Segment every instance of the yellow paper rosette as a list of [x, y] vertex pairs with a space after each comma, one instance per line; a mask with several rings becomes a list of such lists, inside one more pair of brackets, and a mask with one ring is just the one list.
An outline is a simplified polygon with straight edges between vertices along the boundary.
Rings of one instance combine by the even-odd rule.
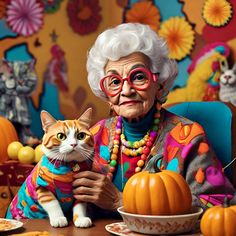
[[181, 60], [182, 59], [189, 54], [193, 46], [194, 42], [194, 32], [191, 25], [186, 21], [184, 17], [172, 17], [167, 20], [161, 24], [161, 27], [158, 33], [162, 37], [166, 40], [170, 51], [169, 53], [169, 57], [173, 59]]
[[214, 26], [222, 26], [226, 24], [230, 19], [232, 16], [232, 8], [231, 4], [228, 1], [224, 0], [206, 0], [204, 5], [203, 8], [203, 13], [202, 11], [203, 18], [206, 22], [208, 24]]
[[160, 24], [160, 16], [159, 9], [154, 5], [153, 5], [151, 1], [141, 1], [143, 2], [138, 2], [132, 5], [131, 9], [127, 11], [125, 16], [126, 20], [126, 22], [136, 22], [149, 25], [156, 33], [159, 28]]

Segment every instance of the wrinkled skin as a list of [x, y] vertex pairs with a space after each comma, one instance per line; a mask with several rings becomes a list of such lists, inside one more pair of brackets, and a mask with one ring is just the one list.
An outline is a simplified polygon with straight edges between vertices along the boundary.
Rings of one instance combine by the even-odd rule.
[[116, 211], [118, 207], [122, 205], [122, 195], [110, 180], [105, 176], [101, 174], [89, 171], [85, 171], [79, 173], [75, 175], [76, 180], [72, 184], [77, 187], [74, 190], [74, 197], [79, 200], [81, 201], [93, 203], [99, 207], [107, 210]]
[[[120, 206], [122, 205], [122, 194], [108, 178], [102, 174], [86, 171], [77, 174], [73, 183], [74, 189], [74, 197], [79, 200], [92, 203], [104, 209], [114, 211]], [[152, 80], [149, 87], [144, 91], [138, 91], [130, 87], [129, 83], [125, 81], [120, 93], [113, 97], [108, 97], [108, 101], [112, 109], [118, 114], [130, 120], [139, 119], [146, 115], [153, 105], [155, 100], [158, 89], [158, 85]], [[122, 58], [117, 61], [108, 61], [105, 67], [105, 76], [113, 73], [118, 74], [123, 78], [127, 77], [128, 73], [133, 69], [137, 67], [142, 67], [150, 69], [149, 60], [144, 54], [138, 53], [134, 53]]]

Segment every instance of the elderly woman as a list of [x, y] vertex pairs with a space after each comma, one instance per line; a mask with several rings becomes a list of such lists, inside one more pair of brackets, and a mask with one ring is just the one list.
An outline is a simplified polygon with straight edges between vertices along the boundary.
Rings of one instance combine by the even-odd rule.
[[[142, 171], [146, 164], [157, 155], [163, 157], [160, 165], [160, 169], [170, 169], [179, 173], [185, 178], [191, 189], [193, 200], [193, 205], [204, 207], [221, 204], [227, 192], [228, 198], [235, 202], [235, 190], [222, 172], [222, 168], [214, 153], [208, 143], [203, 129], [200, 125], [185, 118], [176, 116], [161, 107], [165, 100], [177, 74], [177, 64], [174, 60], [168, 59], [168, 51], [165, 41], [147, 26], [136, 23], [126, 23], [107, 30], [100, 34], [88, 54], [87, 67], [89, 84], [94, 94], [109, 103], [114, 116], [108, 119], [101, 120], [92, 129], [94, 133], [95, 141], [94, 172], [86, 171], [77, 174], [74, 183], [74, 193], [76, 198], [82, 201], [93, 203], [101, 208], [114, 211], [122, 204], [122, 191], [126, 182], [134, 173]], [[102, 174], [102, 169], [108, 168], [106, 175]]]

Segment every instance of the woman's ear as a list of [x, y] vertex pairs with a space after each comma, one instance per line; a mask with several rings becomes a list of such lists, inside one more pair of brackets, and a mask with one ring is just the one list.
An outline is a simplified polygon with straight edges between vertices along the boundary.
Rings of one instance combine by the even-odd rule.
[[113, 116], [114, 115], [113, 104], [110, 102], [108, 102], [109, 110], [109, 116]]

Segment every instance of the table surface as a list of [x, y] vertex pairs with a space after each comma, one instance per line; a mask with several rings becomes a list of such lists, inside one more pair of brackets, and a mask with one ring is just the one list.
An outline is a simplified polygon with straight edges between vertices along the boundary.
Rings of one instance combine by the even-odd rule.
[[0, 233], [0, 236], [7, 235], [17, 234], [35, 231], [46, 231], [50, 233], [50, 235], [57, 236], [75, 236], [73, 235], [79, 236], [77, 235], [86, 236], [111, 236], [111, 234], [105, 230], [105, 225], [115, 222], [119, 222], [122, 220], [106, 219], [100, 219], [96, 220], [93, 222], [93, 226], [89, 228], [78, 228], [73, 225], [73, 221], [72, 223], [71, 221], [67, 227], [59, 228], [55, 228], [51, 226], [48, 219], [28, 219], [24, 220], [20, 220], [25, 224], [21, 228], [4, 233]]
[[[75, 236], [73, 235], [80, 236], [78, 235], [85, 236], [111, 236], [112, 234], [106, 231], [105, 226], [112, 223], [116, 222], [120, 222], [123, 220], [111, 219], [97, 219], [93, 222], [93, 226], [89, 228], [76, 228], [71, 221], [68, 226], [63, 228], [55, 228], [51, 227], [48, 219], [33, 219], [27, 220], [29, 219], [25, 220], [20, 220], [25, 224], [21, 228], [11, 231], [9, 231], [5, 233], [0, 233], [0, 236], [4, 236], [8, 235], [17, 234], [35, 231], [46, 231], [50, 233], [50, 235], [57, 236]], [[197, 231], [190, 233], [182, 234], [180, 235], [189, 236], [199, 236], [201, 235], [199, 231]], [[133, 236], [130, 233], [129, 236]], [[138, 235], [142, 236], [142, 234], [138, 234]]]

